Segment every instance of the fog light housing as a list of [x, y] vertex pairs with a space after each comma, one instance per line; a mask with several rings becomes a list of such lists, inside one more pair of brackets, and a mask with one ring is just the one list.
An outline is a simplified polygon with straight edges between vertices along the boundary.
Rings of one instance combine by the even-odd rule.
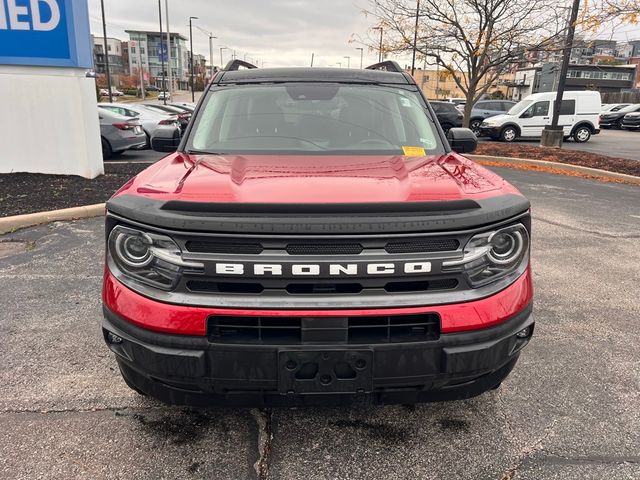
[[523, 329], [519, 331], [516, 333], [516, 337], [520, 339], [525, 339], [527, 338], [531, 335], [532, 331], [532, 326], [528, 326]]
[[107, 339], [108, 343], [113, 344], [121, 344], [123, 341], [123, 339], [117, 335], [111, 332], [108, 332], [107, 335]]

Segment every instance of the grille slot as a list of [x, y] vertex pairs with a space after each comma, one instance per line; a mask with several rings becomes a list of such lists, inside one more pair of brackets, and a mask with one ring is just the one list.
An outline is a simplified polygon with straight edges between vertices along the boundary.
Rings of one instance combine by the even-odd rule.
[[454, 238], [425, 238], [423, 239], [398, 241], [386, 243], [385, 250], [389, 253], [398, 253], [396, 254], [409, 253], [437, 252], [448, 251], [453, 251], [457, 250], [460, 244], [458, 240]]
[[349, 294], [360, 293], [363, 289], [362, 285], [358, 283], [337, 283], [333, 284], [327, 283], [296, 283], [287, 285], [286, 291], [291, 294]]
[[294, 244], [288, 244], [286, 248], [287, 253], [291, 255], [356, 255], [361, 253], [364, 249], [362, 245], [357, 243], [339, 244], [330, 243], [324, 244], [308, 244], [304, 243], [298, 244], [292, 243]]
[[401, 292], [412, 292], [440, 290], [447, 290], [456, 288], [458, 284], [457, 279], [444, 279], [440, 280], [418, 281], [404, 281], [390, 282], [385, 285], [385, 290], [390, 293]]
[[192, 281], [187, 282], [187, 287], [191, 292], [210, 293], [225, 293], [248, 294], [259, 294], [264, 291], [264, 287], [260, 283], [238, 282], [226, 282], [204, 281]]
[[320, 317], [211, 316], [208, 320], [208, 337], [211, 342], [235, 344], [263, 344], [270, 345], [311, 343], [344, 344], [345, 338], [348, 344], [376, 344], [433, 341], [438, 339], [440, 334], [440, 319], [436, 313], [389, 316]]
[[263, 246], [259, 243], [234, 243], [236, 242], [230, 243], [211, 241], [190, 240], [186, 242], [186, 247], [188, 251], [196, 253], [213, 253], [236, 254], [260, 254], [263, 250]]

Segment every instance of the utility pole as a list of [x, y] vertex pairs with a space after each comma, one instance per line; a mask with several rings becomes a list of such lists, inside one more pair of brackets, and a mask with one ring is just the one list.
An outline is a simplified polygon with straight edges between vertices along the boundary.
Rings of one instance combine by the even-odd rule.
[[552, 123], [544, 128], [540, 142], [541, 146], [554, 147], [561, 147], [563, 142], [564, 132], [564, 128], [558, 125], [563, 96], [574, 37], [576, 23], [580, 5], [580, 0], [573, 0], [572, 8], [566, 36], [562, 62], [555, 101], [553, 105], [553, 112]]
[[159, 19], [160, 33], [160, 45], [159, 52], [161, 59], [161, 81], [162, 89], [165, 93], [164, 98], [164, 105], [166, 105], [167, 99], [166, 100], [165, 76], [164, 50], [162, 47], [163, 43], [162, 17], [161, 0], [158, 0]]
[[165, 0], [165, 5], [166, 27], [167, 48], [168, 80], [168, 91], [171, 95], [173, 92], [172, 66], [171, 63], [171, 44], [169, 24], [169, 15], [168, 0]]
[[363, 52], [364, 48], [362, 47], [358, 47], [355, 49], [360, 51], [360, 69], [364, 68], [363, 67]]
[[344, 56], [345, 59], [347, 59], [347, 68], [350, 68], [350, 56]]
[[418, 28], [419, 22], [420, 0], [417, 0], [416, 13], [415, 20], [414, 39], [412, 56], [412, 60], [411, 73], [413, 77], [415, 70], [415, 65], [417, 46]]
[[108, 49], [107, 38], [105, 17], [104, 4], [104, 0], [101, 0], [102, 23], [103, 25], [103, 36], [104, 46], [103, 50], [105, 59], [106, 77], [108, 86], [109, 102], [112, 103], [113, 99], [111, 83], [109, 62], [108, 53]]
[[194, 62], [193, 42], [192, 27], [192, 19], [198, 19], [198, 17], [189, 16], [190, 41], [190, 64], [191, 84], [192, 98], [192, 102], [195, 103], [195, 94], [194, 73], [194, 67], [195, 69]]

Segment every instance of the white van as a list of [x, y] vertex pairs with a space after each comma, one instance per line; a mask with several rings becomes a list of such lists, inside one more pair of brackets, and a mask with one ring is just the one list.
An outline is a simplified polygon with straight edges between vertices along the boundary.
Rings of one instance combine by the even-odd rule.
[[[552, 122], [554, 104], [557, 92], [544, 92], [530, 95], [512, 107], [506, 114], [494, 116], [483, 121], [480, 128], [480, 135], [486, 136], [508, 142], [512, 142], [519, 137], [528, 138], [541, 137], [543, 129]], [[577, 143], [583, 143], [589, 140], [593, 134], [599, 134], [599, 113], [601, 109], [601, 100], [600, 93], [595, 91], [566, 91], [563, 96], [558, 125], [563, 126], [565, 139], [572, 137]]]

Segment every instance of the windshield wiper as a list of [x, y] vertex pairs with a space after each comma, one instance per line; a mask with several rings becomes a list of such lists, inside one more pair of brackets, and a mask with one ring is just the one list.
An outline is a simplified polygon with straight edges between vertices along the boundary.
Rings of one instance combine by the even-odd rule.
[[208, 151], [204, 150], [192, 149], [187, 149], [184, 153], [191, 154], [212, 155], [224, 155], [227, 153], [222, 152]]

